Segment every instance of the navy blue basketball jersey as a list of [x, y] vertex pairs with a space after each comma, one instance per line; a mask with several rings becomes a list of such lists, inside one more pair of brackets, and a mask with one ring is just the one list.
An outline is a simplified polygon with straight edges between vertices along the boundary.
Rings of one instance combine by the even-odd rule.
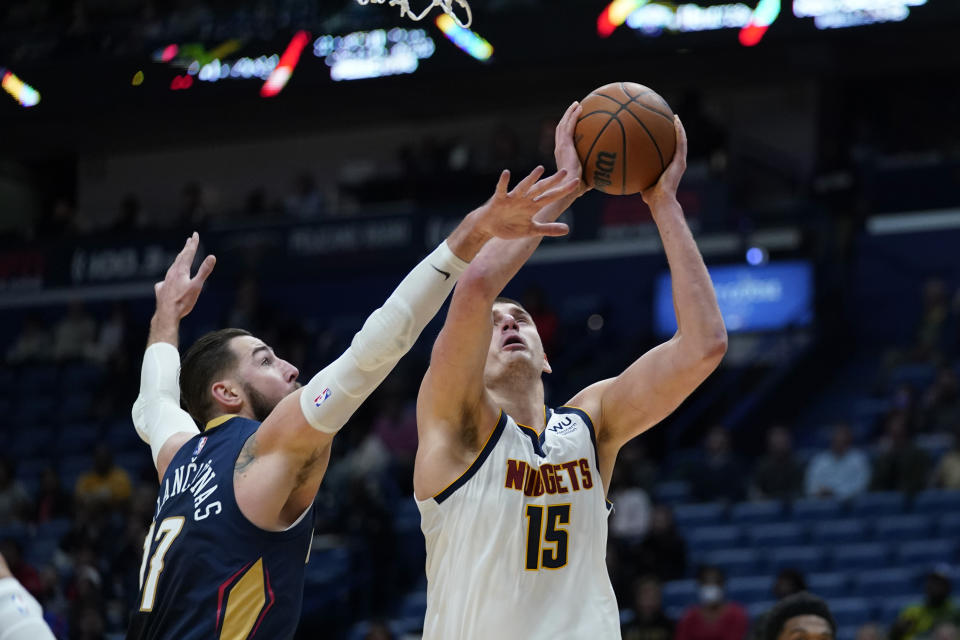
[[235, 462], [245, 442], [261, 423], [237, 416], [225, 416], [210, 422], [205, 431], [191, 439], [175, 454], [162, 479], [154, 519], [144, 543], [144, 555], [140, 570], [140, 588], [127, 636], [127, 640], [240, 640], [253, 639], [282, 640], [292, 638], [300, 616], [305, 567], [312, 539], [313, 507], [287, 531], [268, 532], [250, 523], [240, 511], [235, 498], [233, 484]]

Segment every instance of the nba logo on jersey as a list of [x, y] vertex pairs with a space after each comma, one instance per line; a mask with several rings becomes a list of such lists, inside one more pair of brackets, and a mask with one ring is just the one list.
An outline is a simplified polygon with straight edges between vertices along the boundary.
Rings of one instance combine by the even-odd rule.
[[319, 407], [330, 397], [332, 393], [329, 388], [325, 388], [315, 399], [315, 406]]
[[200, 439], [197, 445], [192, 454], [192, 462], [197, 458], [199, 454], [206, 444], [207, 439], [206, 435]]
[[577, 429], [577, 423], [569, 416], [564, 416], [563, 418], [554, 424], [548, 427], [548, 430], [557, 435], [567, 435], [576, 431]]

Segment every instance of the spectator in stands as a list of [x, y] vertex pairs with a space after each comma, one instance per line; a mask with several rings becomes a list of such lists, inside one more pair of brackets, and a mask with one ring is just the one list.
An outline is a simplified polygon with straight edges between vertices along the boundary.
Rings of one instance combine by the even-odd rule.
[[765, 629], [764, 640], [832, 640], [837, 633], [836, 623], [825, 601], [812, 594], [801, 592], [782, 599], [770, 611]]
[[939, 368], [934, 381], [921, 400], [919, 422], [922, 431], [941, 433], [950, 432], [955, 426], [960, 425], [960, 383], [953, 368], [944, 366]]
[[241, 328], [256, 333], [264, 324], [266, 312], [260, 294], [260, 286], [255, 276], [245, 276], [237, 286], [235, 300], [225, 319], [225, 326]]
[[931, 640], [960, 640], [960, 628], [958, 628], [959, 622], [942, 622], [935, 627], [931, 635]]
[[19, 364], [29, 362], [41, 362], [49, 360], [52, 356], [52, 339], [51, 335], [38, 315], [32, 313], [25, 316], [22, 329], [7, 352], [6, 360], [10, 364]]
[[182, 187], [177, 222], [178, 228], [189, 229], [201, 229], [210, 220], [210, 212], [205, 201], [201, 186], [195, 182], [190, 182]]
[[62, 488], [59, 475], [53, 468], [48, 466], [41, 473], [39, 487], [35, 502], [33, 514], [33, 523], [42, 524], [60, 518], [65, 518], [71, 516], [72, 501], [71, 496]]
[[531, 315], [540, 334], [545, 352], [552, 358], [556, 358], [558, 346], [558, 335], [559, 321], [557, 315], [547, 301], [546, 295], [540, 287], [535, 285], [527, 288], [522, 297], [522, 303]]
[[87, 357], [91, 353], [96, 337], [96, 323], [92, 316], [86, 311], [83, 305], [79, 300], [74, 300], [68, 307], [67, 313], [57, 324], [54, 331], [54, 355], [56, 359], [61, 361]]
[[133, 193], [128, 193], [121, 201], [118, 215], [111, 227], [111, 231], [125, 234], [144, 229], [147, 225], [147, 218], [142, 206], [140, 199]]
[[922, 294], [922, 311], [917, 330], [915, 348], [911, 355], [913, 360], [923, 362], [932, 362], [939, 356], [944, 345], [944, 330], [949, 314], [949, 303], [946, 283], [942, 279], [935, 278], [929, 280], [924, 284]]
[[699, 589], [698, 594], [699, 604], [689, 607], [684, 613], [677, 625], [675, 640], [743, 640], [747, 634], [749, 619], [745, 608], [740, 604], [727, 601], [725, 593], [725, 576], [718, 567], [702, 566], [698, 572]]
[[699, 501], [705, 502], [721, 500], [731, 502], [739, 501], [743, 496], [744, 488], [743, 467], [733, 454], [728, 431], [722, 425], [716, 425], [710, 429], [705, 440], [705, 456], [703, 461], [691, 470], [690, 478], [693, 495]]
[[634, 619], [622, 628], [622, 640], [673, 640], [675, 627], [675, 622], [669, 618], [663, 610], [661, 584], [657, 577], [652, 575], [646, 575], [638, 579], [634, 586], [634, 598], [633, 605]]
[[881, 445], [881, 452], [875, 459], [871, 489], [881, 491], [900, 491], [912, 494], [926, 488], [930, 462], [927, 453], [916, 446], [908, 433], [907, 414], [901, 410], [888, 414], [885, 424], [885, 437]]
[[296, 179], [293, 192], [284, 200], [284, 210], [287, 215], [298, 220], [313, 220], [321, 217], [324, 212], [324, 199], [313, 178], [310, 174], [305, 172]]
[[610, 522], [610, 535], [619, 542], [626, 543], [642, 540], [650, 529], [652, 504], [646, 490], [629, 483], [628, 466], [619, 464], [614, 470], [611, 484], [610, 499], [616, 506]]
[[635, 557], [634, 564], [640, 572], [653, 574], [663, 581], [668, 581], [682, 578], [686, 571], [686, 542], [677, 529], [670, 506], [656, 505], [652, 513], [650, 531], [632, 555]]
[[129, 329], [129, 319], [126, 306], [121, 302], [117, 302], [112, 306], [110, 316], [100, 325], [99, 337], [92, 351], [94, 359], [103, 362], [107, 362], [117, 357], [125, 355], [122, 351], [126, 345], [127, 336]]
[[[796, 569], [786, 568], [779, 572], [772, 588], [772, 595], [776, 601], [781, 601], [788, 597], [806, 590], [806, 584], [803, 574]], [[753, 621], [749, 635], [749, 640], [763, 640], [770, 617], [772, 611], [767, 611], [757, 616]]]
[[15, 478], [16, 470], [13, 462], [8, 458], [0, 456], [0, 527], [4, 527], [25, 519], [29, 508], [29, 497], [23, 485]]
[[95, 449], [92, 469], [81, 475], [77, 480], [75, 493], [78, 499], [117, 506], [127, 501], [131, 494], [131, 481], [126, 471], [113, 463], [112, 453], [106, 444], [100, 444]]
[[807, 469], [805, 482], [807, 495], [813, 497], [833, 497], [843, 500], [851, 498], [864, 492], [870, 484], [870, 465], [867, 457], [862, 451], [852, 448], [853, 435], [849, 426], [840, 422], [834, 428], [830, 449], [819, 453], [812, 459]]
[[855, 640], [886, 640], [886, 636], [881, 626], [873, 622], [862, 625], [856, 632]]
[[386, 624], [382, 622], [374, 622], [369, 627], [365, 635], [363, 640], [394, 640], [394, 635]]
[[767, 435], [767, 452], [758, 463], [751, 488], [751, 498], [763, 500], [773, 499], [780, 500], [791, 500], [800, 496], [803, 491], [803, 467], [794, 455], [792, 445], [792, 435], [786, 427], [778, 424], [771, 427]]
[[953, 440], [953, 448], [943, 456], [935, 469], [933, 477], [933, 486], [939, 488], [953, 490], [960, 490], [960, 425], [954, 429]]
[[10, 572], [30, 594], [41, 601], [43, 591], [43, 583], [37, 570], [23, 559], [23, 549], [21, 543], [17, 540], [12, 538], [0, 539], [0, 556], [4, 557]]
[[960, 608], [950, 597], [952, 587], [949, 567], [938, 565], [925, 576], [925, 597], [924, 602], [906, 607], [899, 615], [890, 632], [890, 640], [911, 640], [926, 635], [938, 625], [945, 622], [960, 624]]

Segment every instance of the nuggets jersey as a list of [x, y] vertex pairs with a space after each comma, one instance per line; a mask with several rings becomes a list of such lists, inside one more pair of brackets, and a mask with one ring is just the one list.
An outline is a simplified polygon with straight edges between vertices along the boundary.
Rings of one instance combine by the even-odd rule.
[[541, 640], [620, 640], [619, 611], [605, 564], [608, 507], [598, 468], [594, 428], [585, 411], [564, 406], [548, 412], [547, 427], [540, 435], [503, 414], [475, 461], [460, 478], [430, 500], [418, 501], [426, 543], [428, 588], [423, 640]]
[[313, 516], [312, 506], [289, 530], [278, 532], [265, 531], [250, 523], [240, 511], [235, 498], [233, 481], [235, 461], [248, 437], [255, 432], [261, 423], [241, 417], [227, 416], [213, 421], [179, 450], [167, 468], [162, 481], [154, 520], [146, 537], [140, 573], [140, 589], [126, 640], [244, 640], [248, 639], [283, 640], [293, 637], [300, 615], [305, 566], [312, 538]]

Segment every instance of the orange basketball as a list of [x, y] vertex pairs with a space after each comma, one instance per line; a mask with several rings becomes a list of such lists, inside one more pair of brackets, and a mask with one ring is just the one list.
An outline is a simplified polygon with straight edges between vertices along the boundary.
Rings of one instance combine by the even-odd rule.
[[575, 143], [583, 168], [584, 180], [593, 188], [612, 195], [625, 195], [634, 194], [653, 186], [673, 157], [676, 141], [672, 110], [663, 98], [650, 88], [634, 83], [620, 82], [606, 85], [595, 90], [582, 101], [582, 110], [575, 131]]

